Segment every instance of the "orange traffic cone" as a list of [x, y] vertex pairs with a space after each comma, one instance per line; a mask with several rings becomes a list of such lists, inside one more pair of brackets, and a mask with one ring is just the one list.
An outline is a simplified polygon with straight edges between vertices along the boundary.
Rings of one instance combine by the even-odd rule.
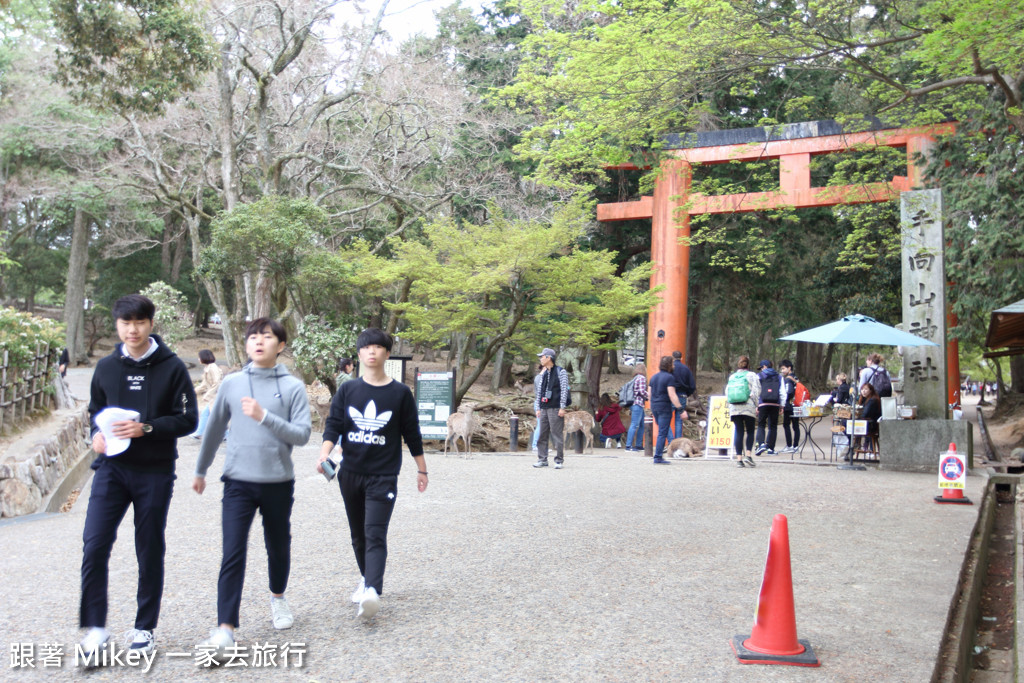
[[[957, 453], [956, 444], [951, 442], [946, 453], [940, 455], [939, 473], [940, 477], [940, 488], [942, 483], [957, 482], [961, 479], [966, 471], [966, 465], [964, 461]], [[964, 495], [963, 488], [953, 487], [942, 487], [940, 496], [934, 497], [935, 503], [946, 504], [974, 505], [972, 501]]]
[[783, 514], [776, 514], [773, 520], [768, 553], [752, 633], [749, 637], [735, 635], [730, 644], [741, 664], [777, 664], [816, 667], [821, 665], [807, 640], [797, 640], [787, 520]]

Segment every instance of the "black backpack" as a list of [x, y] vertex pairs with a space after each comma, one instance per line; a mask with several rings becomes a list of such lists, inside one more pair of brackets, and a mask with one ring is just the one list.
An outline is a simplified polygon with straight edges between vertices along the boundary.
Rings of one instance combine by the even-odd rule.
[[768, 377], [761, 384], [759, 402], [763, 404], [776, 404], [781, 405], [782, 402], [780, 398], [782, 391], [783, 380], [781, 375], [778, 375], [778, 382], [774, 383], [770, 382]]
[[892, 397], [892, 388], [891, 379], [887, 371], [883, 368], [872, 368], [872, 373], [868, 379], [869, 383], [873, 386], [880, 397]]

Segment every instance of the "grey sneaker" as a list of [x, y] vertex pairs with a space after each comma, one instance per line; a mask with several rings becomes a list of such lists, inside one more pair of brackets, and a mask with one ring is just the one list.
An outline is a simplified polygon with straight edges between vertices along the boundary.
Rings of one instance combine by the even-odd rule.
[[292, 627], [294, 621], [292, 613], [286, 599], [283, 597], [271, 597], [271, 603], [272, 621], [275, 629], [282, 630], [287, 629]]
[[362, 596], [365, 590], [365, 578], [361, 577], [360, 583], [356, 589], [353, 593], [351, 597], [351, 603], [359, 604], [362, 598]]
[[125, 643], [131, 651], [136, 651], [147, 654], [155, 650], [155, 639], [152, 631], [141, 629], [130, 629], [125, 636]]
[[91, 627], [80, 643], [80, 647], [84, 657], [81, 664], [86, 668], [91, 668], [99, 665], [99, 652], [106, 644], [110, 637], [108, 631], [102, 627]]
[[196, 649], [210, 652], [217, 657], [223, 657], [228, 650], [234, 646], [235, 642], [234, 637], [231, 631], [221, 627], [211, 629], [210, 637], [197, 644]]
[[548, 467], [548, 462], [545, 460], [539, 460], [535, 463], [534, 463], [533, 467], [537, 468]]
[[365, 588], [361, 601], [360, 600], [357, 616], [364, 620], [368, 620], [375, 616], [379, 610], [380, 604], [380, 600], [375, 588], [370, 586]]

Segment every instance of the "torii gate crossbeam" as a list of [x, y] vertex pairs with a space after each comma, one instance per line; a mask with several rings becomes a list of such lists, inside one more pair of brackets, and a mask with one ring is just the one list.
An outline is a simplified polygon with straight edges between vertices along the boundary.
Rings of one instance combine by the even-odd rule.
[[[650, 286], [666, 285], [665, 296], [651, 313], [647, 357], [651, 363], [677, 349], [685, 353], [689, 278], [689, 244], [679, 239], [690, 236], [690, 216], [712, 213], [729, 213], [881, 202], [897, 199], [902, 192], [923, 187], [920, 167], [913, 160], [918, 153], [926, 156], [936, 136], [954, 133], [955, 124], [949, 123], [913, 128], [886, 129], [877, 123], [872, 130], [846, 134], [835, 121], [822, 121], [690, 135], [685, 139], [668, 140], [670, 149], [662, 163], [653, 194], [638, 201], [598, 204], [596, 218], [600, 221], [652, 219], [651, 257], [655, 267]], [[830, 187], [811, 187], [810, 156], [875, 147], [899, 147], [907, 149], [907, 175], [886, 182]], [[710, 196], [690, 192], [693, 165], [773, 159], [780, 160], [779, 191]], [[957, 342], [948, 341], [947, 392], [951, 403], [957, 403], [959, 380]], [[639, 168], [632, 165], [612, 168]], [[716, 144], [725, 138], [729, 144]]]

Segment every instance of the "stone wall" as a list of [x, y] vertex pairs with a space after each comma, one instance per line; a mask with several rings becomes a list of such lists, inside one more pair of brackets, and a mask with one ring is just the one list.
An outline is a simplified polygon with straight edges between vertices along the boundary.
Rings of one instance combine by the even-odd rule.
[[0, 517], [12, 517], [34, 513], [40, 510], [43, 501], [60, 483], [69, 469], [73, 467], [89, 449], [90, 425], [87, 406], [83, 405], [80, 409], [66, 417], [55, 435], [44, 440], [33, 443], [24, 452], [17, 455], [8, 455], [0, 466]]

